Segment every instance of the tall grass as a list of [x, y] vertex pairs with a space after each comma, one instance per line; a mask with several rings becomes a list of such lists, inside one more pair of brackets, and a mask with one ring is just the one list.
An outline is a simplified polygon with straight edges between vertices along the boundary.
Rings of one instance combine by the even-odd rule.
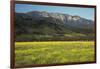
[[85, 41], [81, 42], [83, 41], [73, 41], [65, 42], [67, 41], [63, 42], [65, 41], [61, 42], [59, 41], [57, 42], [16, 42], [15, 45], [15, 56], [16, 66], [19, 65], [35, 64], [47, 64], [62, 63], [77, 62], [83, 62], [90, 61], [94, 61], [94, 42]]

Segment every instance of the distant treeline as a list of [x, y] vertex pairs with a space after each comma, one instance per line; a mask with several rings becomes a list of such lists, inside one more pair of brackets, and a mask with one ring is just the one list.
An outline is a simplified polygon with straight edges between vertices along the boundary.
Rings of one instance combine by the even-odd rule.
[[21, 42], [26, 41], [24, 42], [31, 41], [90, 41], [94, 40], [94, 37], [92, 36], [71, 36], [57, 35], [30, 35], [32, 36], [28, 35], [19, 35], [21, 36], [16, 36], [15, 42], [16, 41], [20, 42], [19, 41]]

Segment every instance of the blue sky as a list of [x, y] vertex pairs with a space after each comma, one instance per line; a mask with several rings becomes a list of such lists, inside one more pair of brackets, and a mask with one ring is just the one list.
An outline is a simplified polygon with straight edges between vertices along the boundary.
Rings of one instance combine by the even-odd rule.
[[55, 12], [60, 13], [62, 13], [72, 15], [77, 15], [84, 18], [92, 20], [94, 20], [94, 8], [85, 8], [73, 7], [69, 7], [65, 6], [67, 7], [61, 6], [53, 6], [43, 5], [39, 5], [25, 4], [15, 4], [15, 12], [22, 12], [20, 13], [24, 12], [25, 14], [25, 12], [36, 11], [44, 11], [57, 13]]

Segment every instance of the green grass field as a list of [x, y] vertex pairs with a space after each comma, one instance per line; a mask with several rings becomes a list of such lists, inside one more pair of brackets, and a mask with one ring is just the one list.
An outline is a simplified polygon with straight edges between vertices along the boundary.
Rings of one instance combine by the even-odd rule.
[[16, 42], [15, 45], [15, 65], [17, 66], [22, 65], [37, 64], [47, 64], [62, 63], [77, 62], [83, 62], [90, 61], [94, 61], [94, 42], [90, 41], [79, 41], [73, 42], [75, 41], [70, 41], [66, 42], [68, 41], [63, 42], [65, 41], [61, 42], [60, 41], [58, 42]]

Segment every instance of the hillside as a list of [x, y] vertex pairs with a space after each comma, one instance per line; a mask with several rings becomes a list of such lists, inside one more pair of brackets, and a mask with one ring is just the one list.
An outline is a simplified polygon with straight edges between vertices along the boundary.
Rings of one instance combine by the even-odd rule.
[[44, 41], [51, 40], [55, 41], [64, 40], [68, 41], [77, 40], [93, 40], [94, 38], [94, 32], [93, 25], [94, 27], [94, 22], [91, 20], [86, 19], [79, 16], [73, 16], [68, 14], [56, 13], [51, 13], [43, 11], [42, 12], [38, 11], [31, 11], [33, 12], [21, 13], [15, 13], [15, 30], [16, 36], [15, 34], [16, 39], [14, 40], [19, 41]]

